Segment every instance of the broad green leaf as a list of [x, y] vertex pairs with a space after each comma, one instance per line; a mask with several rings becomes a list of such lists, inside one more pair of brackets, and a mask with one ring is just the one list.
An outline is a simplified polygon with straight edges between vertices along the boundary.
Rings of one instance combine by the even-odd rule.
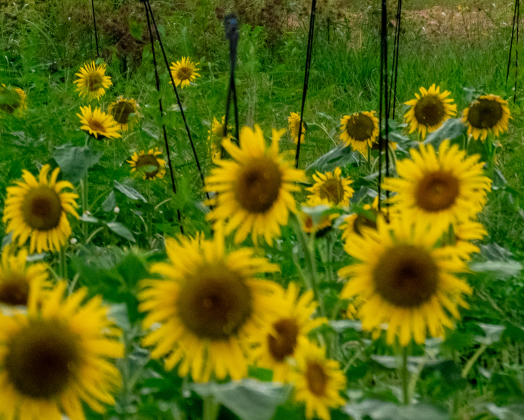
[[441, 142], [447, 139], [453, 140], [466, 134], [467, 130], [466, 126], [461, 122], [460, 118], [450, 118], [438, 129], [432, 133], [429, 133], [424, 142], [426, 144], [430, 144], [437, 148], [438, 148]]
[[401, 406], [390, 402], [375, 400], [365, 400], [357, 404], [347, 404], [342, 409], [355, 420], [443, 420], [447, 420], [450, 418], [447, 413], [430, 405], [424, 404], [405, 406]]
[[80, 217], [79, 221], [80, 220], [87, 223], [98, 223], [99, 221], [99, 219], [95, 217], [89, 215], [85, 213]]
[[132, 242], [136, 242], [134, 237], [131, 231], [126, 227], [120, 223], [118, 222], [109, 222], [111, 223], [107, 223], [107, 227], [115, 233], [124, 238]]
[[499, 420], [524, 420], [524, 403], [513, 404], [503, 407], [499, 407], [493, 403], [489, 403], [486, 405], [486, 409]]
[[114, 180], [114, 188], [115, 188], [121, 192], [129, 198], [133, 200], [142, 200], [143, 202], [147, 202], [145, 198], [137, 191], [133, 188], [119, 183], [118, 181]]
[[469, 268], [473, 271], [479, 273], [485, 273], [496, 276], [500, 280], [518, 276], [523, 268], [522, 264], [516, 261], [486, 261], [484, 262], [480, 262], [470, 263]]
[[125, 303], [119, 303], [111, 305], [109, 310], [108, 317], [111, 320], [119, 327], [125, 331], [129, 330], [131, 326], [128, 315], [127, 306]]
[[501, 339], [503, 333], [506, 327], [502, 325], [496, 325], [480, 323], [477, 323], [482, 329], [485, 335], [486, 336], [475, 336], [475, 340], [481, 344], [490, 345], [497, 342]]
[[143, 25], [134, 19], [131, 18], [129, 21], [130, 34], [136, 39], [140, 41], [142, 40], [142, 33]]
[[307, 171], [313, 171], [326, 172], [333, 171], [337, 167], [343, 167], [352, 164], [356, 164], [360, 161], [359, 152], [353, 151], [350, 147], [338, 146], [319, 158], [307, 167]]
[[218, 384], [211, 382], [203, 384], [197, 383], [191, 384], [191, 388], [202, 397], [213, 396], [218, 401], [234, 413], [242, 420], [268, 420], [272, 418], [275, 413], [277, 406], [283, 403], [287, 398], [289, 391], [289, 387], [283, 386], [278, 386], [271, 383], [261, 382], [250, 379], [245, 379], [241, 381], [235, 381], [223, 384]]
[[493, 373], [491, 380], [491, 386], [492, 386], [494, 395], [499, 397], [524, 399], [524, 384], [521, 383], [514, 377], [504, 373]]
[[329, 321], [329, 324], [333, 330], [338, 333], [342, 333], [346, 330], [351, 329], [358, 331], [363, 331], [362, 329], [362, 325], [361, 321], [349, 320], [345, 319], [347, 320], [333, 320]]
[[86, 174], [88, 169], [97, 163], [100, 159], [103, 153], [90, 147], [75, 147], [69, 144], [57, 147], [53, 155], [54, 158], [60, 167], [64, 179], [69, 181], [74, 184], [81, 180]]
[[111, 191], [107, 198], [106, 198], [102, 204], [102, 209], [106, 212], [114, 211], [113, 210], [117, 204], [116, 199], [116, 197], [114, 191]]

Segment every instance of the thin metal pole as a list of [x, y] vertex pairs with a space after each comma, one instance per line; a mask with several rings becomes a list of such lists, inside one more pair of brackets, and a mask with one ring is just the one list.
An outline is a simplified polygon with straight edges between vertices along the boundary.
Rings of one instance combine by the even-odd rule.
[[94, 0], [91, 0], [92, 6], [92, 11], [94, 28], [95, 40], [96, 43], [97, 57], [100, 57], [98, 40], [97, 31], [96, 21], [94, 4]]

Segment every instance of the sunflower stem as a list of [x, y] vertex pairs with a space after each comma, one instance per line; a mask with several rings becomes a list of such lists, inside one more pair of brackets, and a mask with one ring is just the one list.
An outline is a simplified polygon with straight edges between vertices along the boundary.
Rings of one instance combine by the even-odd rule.
[[486, 344], [482, 344], [468, 361], [465, 366], [461, 374], [462, 378], [467, 378], [467, 376], [474, 364], [483, 352], [487, 349], [487, 345]]
[[62, 279], [67, 279], [67, 264], [66, 255], [65, 248], [66, 250], [66, 245], [64, 245], [60, 247], [60, 251], [59, 270], [59, 274]]
[[[88, 209], [88, 173], [87, 171], [82, 182], [82, 206], [83, 214], [87, 215]], [[88, 224], [87, 222], [83, 222], [82, 228], [84, 243], [86, 245], [89, 234]]]
[[408, 388], [409, 384], [408, 361], [408, 347], [404, 346], [402, 349], [402, 359], [401, 374], [404, 404], [405, 405], [410, 405], [409, 389]]
[[208, 396], [204, 398], [203, 411], [203, 420], [215, 420], [217, 419], [220, 408], [220, 402], [219, 402], [211, 395]]

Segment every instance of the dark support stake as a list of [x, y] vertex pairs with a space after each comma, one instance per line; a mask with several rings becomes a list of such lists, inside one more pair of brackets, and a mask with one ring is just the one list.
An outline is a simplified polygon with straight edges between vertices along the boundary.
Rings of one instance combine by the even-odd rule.
[[237, 57], [237, 49], [239, 37], [238, 26], [238, 19], [234, 14], [230, 14], [225, 17], [224, 25], [225, 24], [226, 37], [230, 43], [230, 77], [228, 93], [227, 97], [225, 119], [223, 136], [227, 138], [227, 130], [229, 117], [230, 103], [231, 97], [233, 97], [236, 131], [236, 141], [239, 145], [239, 120], [237, 98], [235, 79], [235, 72]]
[[392, 72], [390, 88], [393, 91], [390, 91], [390, 98], [388, 102], [389, 109], [392, 110], [391, 114], [394, 119], [396, 104], [396, 97], [398, 74], [399, 46], [400, 46], [401, 22], [402, 4], [402, 0], [398, 0], [397, 8], [396, 23], [394, 45], [393, 57]]
[[[146, 11], [148, 11], [156, 33], [166, 66], [174, 91], [180, 111], [185, 127], [191, 146], [195, 160], [200, 177], [205, 191], [205, 181], [204, 176], [197, 154], [187, 121], [185, 115], [175, 82], [172, 74], [170, 70], [169, 64], [165, 50], [162, 41], [161, 36], [156, 23], [151, 7], [149, 0], [140, 0], [145, 3]], [[208, 199], [210, 199], [208, 192], [205, 192]], [[153, 42], [152, 34], [151, 36], [152, 42]]]
[[[512, 55], [513, 49], [514, 39], [516, 39], [515, 45], [518, 45], [519, 37], [519, 31], [520, 9], [520, 0], [515, 0], [515, 4], [512, 27], [509, 56], [508, 61], [506, 80], [506, 86], [508, 81], [509, 77]], [[515, 52], [515, 81], [514, 102], [516, 102], [517, 85], [518, 69], [518, 49]], [[516, 30], [516, 38], [515, 35], [515, 28]]]
[[97, 30], [95, 14], [94, 1], [95, 0], [91, 0], [92, 4], [92, 11], [94, 28], [95, 40], [96, 43], [97, 57], [100, 57], [98, 41]]
[[[382, 0], [381, 42], [380, 78], [379, 119], [380, 128], [379, 131], [379, 161], [378, 184], [378, 210], [380, 213], [381, 207], [381, 194], [382, 172], [382, 152], [385, 148], [386, 164], [386, 176], [389, 176], [389, 115], [388, 96], [387, 55], [387, 4], [386, 0]], [[384, 149], [384, 140], [382, 136], [382, 125], [383, 107], [385, 111], [385, 128], [386, 136]], [[388, 199], [389, 197], [389, 192], [386, 192]]]
[[308, 86], [309, 80], [310, 71], [312, 55], [314, 32], [314, 25], [316, 10], [316, 0], [312, 0], [308, 41], [305, 71], [304, 83], [302, 100], [301, 109], [300, 120], [298, 132], [298, 138], [296, 154], [296, 158], [295, 167], [298, 168], [299, 164], [299, 159], [300, 149], [302, 130], [303, 118]]
[[[144, 5], [145, 9], [148, 26], [151, 42], [152, 52], [155, 72], [156, 82], [156, 87], [158, 92], [160, 92], [160, 81], [158, 73], [154, 41], [151, 25], [149, 12], [146, 1], [144, 1]], [[173, 192], [176, 196], [176, 185], [174, 177], [174, 173], [172, 165], [170, 152], [166, 128], [164, 123], [163, 125], [163, 131], [168, 162]], [[184, 234], [183, 225], [182, 227], [180, 210], [177, 210], [178, 222], [179, 220], [181, 233]], [[164, 117], [162, 102], [161, 98], [159, 98], [159, 108], [161, 117]]]

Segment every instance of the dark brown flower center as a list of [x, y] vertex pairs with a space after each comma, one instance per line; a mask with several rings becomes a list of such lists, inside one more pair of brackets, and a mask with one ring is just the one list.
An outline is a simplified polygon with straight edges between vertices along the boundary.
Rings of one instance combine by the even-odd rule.
[[338, 204], [343, 201], [344, 197], [344, 189], [341, 180], [334, 178], [336, 179], [329, 179], [323, 182], [319, 189], [319, 194], [322, 199], [326, 199], [330, 202], [335, 203], [333, 204]]
[[375, 124], [373, 120], [368, 116], [364, 114], [359, 114], [351, 116], [346, 125], [346, 131], [350, 137], [357, 141], [364, 141], [372, 138], [375, 130]]
[[252, 160], [243, 165], [235, 185], [235, 197], [239, 204], [246, 210], [251, 213], [264, 213], [271, 209], [273, 205], [277, 200], [279, 196], [282, 183], [282, 175], [279, 166], [269, 158], [261, 157]]
[[120, 124], [127, 124], [129, 121], [129, 115], [136, 113], [136, 109], [134, 105], [127, 101], [122, 101], [114, 105], [111, 111], [111, 114], [116, 121]]
[[318, 397], [323, 397], [326, 393], [329, 377], [325, 372], [323, 367], [319, 363], [315, 362], [308, 362], [306, 369], [305, 376], [308, 388], [311, 393]]
[[177, 78], [182, 81], [190, 79], [193, 73], [191, 68], [189, 67], [182, 67], [178, 69], [177, 74]]
[[26, 306], [27, 304], [29, 292], [29, 282], [23, 275], [10, 274], [0, 282], [0, 303], [13, 306], [22, 305]]
[[420, 124], [430, 127], [441, 124], [443, 121], [446, 115], [444, 104], [440, 98], [436, 95], [427, 95], [429, 96], [424, 96], [419, 100], [415, 106], [414, 112], [416, 121]]
[[33, 229], [44, 231], [56, 228], [59, 224], [63, 210], [61, 204], [60, 196], [53, 190], [46, 186], [39, 186], [28, 191], [26, 196], [22, 204], [22, 216], [26, 224]]
[[[362, 236], [362, 227], [371, 228], [375, 230], [377, 229], [377, 224], [376, 219], [374, 220], [370, 219], [370, 218], [363, 214], [358, 214], [355, 220], [354, 219], [353, 229], [355, 233], [361, 236]], [[374, 209], [366, 211], [371, 212], [375, 215], [375, 217], [379, 214], [377, 213], [379, 212]]]
[[459, 181], [454, 175], [449, 172], [441, 171], [436, 171], [425, 174], [418, 184], [415, 191], [415, 199], [417, 206], [428, 212], [438, 212], [449, 208], [455, 204], [456, 200], [460, 193], [460, 186]]
[[291, 319], [281, 319], [272, 324], [276, 335], [268, 335], [268, 347], [273, 358], [280, 362], [283, 362], [287, 356], [291, 356], [294, 352], [297, 343], [297, 339], [299, 330], [295, 320]]
[[136, 168], [146, 176], [146, 179], [153, 179], [157, 175], [159, 171], [160, 165], [158, 161], [155, 156], [151, 154], [141, 155], [138, 159], [136, 163]]
[[88, 121], [89, 125], [89, 126], [93, 132], [94, 131], [98, 133], [106, 133], [106, 128], [100, 121], [93, 119], [92, 119]]
[[22, 106], [22, 99], [19, 93], [13, 88], [0, 88], [0, 110], [7, 113], [12, 114], [19, 108]]
[[422, 248], [412, 245], [396, 245], [386, 250], [380, 258], [372, 274], [373, 282], [377, 293], [385, 300], [398, 307], [410, 308], [418, 307], [429, 300], [436, 294], [439, 277], [439, 269], [429, 252]]
[[483, 129], [489, 129], [494, 127], [501, 122], [503, 114], [503, 109], [501, 104], [495, 100], [483, 98], [485, 99], [480, 99], [470, 107], [468, 115], [468, 121], [474, 128]]
[[10, 339], [7, 345], [7, 352], [4, 363], [4, 367], [10, 382], [19, 393], [30, 398], [47, 399], [54, 399], [65, 390], [79, 368], [81, 357], [79, 342], [79, 337], [75, 334], [65, 325], [55, 320], [38, 320], [30, 319], [29, 324], [25, 326]]
[[226, 340], [235, 335], [250, 317], [252, 312], [252, 298], [251, 291], [245, 283], [245, 279], [238, 273], [229, 269], [224, 263], [218, 262], [210, 264], [202, 265], [181, 287], [177, 302], [178, 315], [186, 328], [202, 339], [219, 340]]
[[87, 74], [85, 77], [85, 82], [86, 86], [90, 92], [96, 92], [101, 88], [103, 88], [103, 81], [102, 77], [99, 73], [95, 72], [94, 72]]

